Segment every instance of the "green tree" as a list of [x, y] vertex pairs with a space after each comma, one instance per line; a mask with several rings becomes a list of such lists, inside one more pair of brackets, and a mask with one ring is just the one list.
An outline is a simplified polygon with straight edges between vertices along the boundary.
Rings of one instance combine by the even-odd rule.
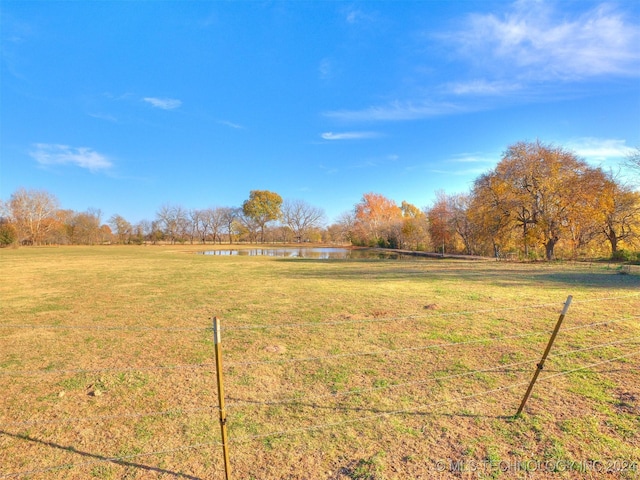
[[15, 228], [11, 223], [4, 219], [0, 217], [0, 247], [8, 246], [16, 242], [18, 238], [17, 232]]
[[248, 199], [243, 203], [242, 207], [244, 215], [252, 220], [259, 226], [261, 234], [261, 242], [264, 242], [264, 233], [265, 225], [269, 222], [277, 220], [281, 218], [281, 207], [283, 203], [282, 197], [277, 193], [266, 190], [252, 190]]

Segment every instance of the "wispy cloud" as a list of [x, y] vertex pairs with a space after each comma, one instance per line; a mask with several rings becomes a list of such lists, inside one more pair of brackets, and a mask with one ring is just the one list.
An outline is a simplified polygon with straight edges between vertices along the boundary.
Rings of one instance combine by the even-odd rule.
[[375, 138], [380, 136], [380, 134], [376, 132], [366, 131], [361, 131], [359, 132], [346, 132], [336, 133], [330, 132], [322, 133], [321, 136], [324, 140], [354, 140]]
[[92, 117], [97, 119], [109, 121], [114, 123], [118, 121], [116, 117], [112, 115], [108, 114], [96, 113], [89, 113], [88, 115]]
[[460, 53], [465, 57], [477, 59], [485, 70], [498, 69], [512, 77], [517, 76], [534, 80], [562, 80], [571, 81], [606, 75], [623, 75], [638, 76], [640, 72], [640, 27], [612, 5], [602, 4], [582, 13], [572, 14], [566, 11], [560, 11], [552, 5], [542, 1], [526, 0], [516, 2], [503, 14], [473, 14], [468, 17], [460, 29], [443, 36], [447, 41], [458, 45]]
[[343, 10], [345, 17], [344, 17], [347, 23], [353, 25], [365, 23], [366, 24], [370, 24], [375, 22], [378, 18], [378, 14], [373, 12], [366, 12], [360, 9], [350, 7], [344, 10]]
[[29, 153], [39, 164], [44, 166], [59, 165], [69, 165], [87, 169], [94, 172], [111, 168], [113, 164], [108, 158], [90, 148], [84, 147], [71, 147], [66, 145], [38, 143], [34, 145], [35, 149]]
[[486, 155], [475, 153], [463, 153], [452, 156], [449, 161], [452, 163], [486, 163], [488, 164], [497, 162], [497, 157], [491, 157]]
[[592, 161], [598, 161], [603, 162], [609, 160], [617, 160], [624, 159], [634, 151], [634, 148], [626, 145], [626, 141], [622, 139], [606, 139], [589, 137], [585, 137], [567, 142], [567, 148], [573, 151], [579, 156]]
[[455, 170], [457, 169], [448, 170], [434, 169], [428, 170], [432, 173], [448, 175], [461, 176], [476, 176], [485, 173], [487, 169], [477, 168], [473, 168], [469, 169], [461, 169]]
[[148, 97], [144, 97], [143, 100], [148, 103], [157, 108], [165, 110], [172, 110], [178, 108], [182, 105], [182, 101], [177, 99], [167, 98]]
[[327, 117], [343, 121], [391, 121], [414, 120], [461, 112], [462, 108], [449, 102], [404, 102], [396, 101], [385, 105], [373, 106], [359, 110], [339, 110], [326, 112], [323, 114]]
[[225, 120], [218, 120], [217, 122], [222, 125], [235, 129], [244, 129], [244, 126]]
[[495, 96], [500, 96], [514, 93], [523, 89], [523, 85], [519, 82], [507, 81], [489, 81], [485, 79], [475, 79], [467, 81], [449, 83], [444, 85], [441, 89], [444, 93], [457, 95], [461, 96], [468, 95]]

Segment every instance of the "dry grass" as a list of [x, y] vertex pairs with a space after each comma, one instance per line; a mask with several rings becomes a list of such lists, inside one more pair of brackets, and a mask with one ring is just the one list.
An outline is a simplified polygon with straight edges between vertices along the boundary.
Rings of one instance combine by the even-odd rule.
[[[634, 462], [640, 470], [640, 354], [538, 382], [522, 418], [512, 418], [568, 294], [575, 298], [552, 353], [583, 351], [549, 358], [541, 377], [636, 353], [640, 344], [640, 275], [620, 275], [616, 267], [603, 264], [513, 264], [451, 260], [321, 261], [262, 257], [193, 255], [194, 246], [159, 247], [29, 248], [0, 251], [3, 282], [0, 286], [0, 475], [74, 465], [31, 475], [27, 478], [223, 478], [214, 373], [211, 316], [222, 317], [225, 377], [234, 479], [306, 479], [511, 478], [599, 478], [602, 474], [585, 461], [602, 461], [597, 467]], [[638, 472], [627, 468], [610, 478], [634, 478]], [[450, 462], [464, 462], [466, 472], [452, 472]], [[538, 461], [565, 471], [549, 473]], [[573, 327], [607, 321], [611, 323], [579, 329]], [[577, 462], [569, 468], [556, 461]], [[22, 328], [48, 325], [60, 328]]]

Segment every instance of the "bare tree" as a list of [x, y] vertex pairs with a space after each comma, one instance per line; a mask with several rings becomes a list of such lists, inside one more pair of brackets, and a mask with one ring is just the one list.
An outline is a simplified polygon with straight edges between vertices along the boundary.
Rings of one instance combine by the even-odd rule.
[[131, 235], [133, 234], [133, 227], [125, 218], [118, 214], [115, 214], [111, 216], [108, 222], [112, 229], [112, 230], [118, 238], [118, 243], [129, 243]]
[[55, 221], [56, 217], [56, 213], [59, 207], [58, 199], [53, 195], [43, 190], [28, 190], [21, 188], [13, 193], [9, 201], [9, 208], [11, 212], [11, 216], [17, 228], [19, 237], [19, 241], [36, 245], [42, 243], [45, 239], [47, 234], [54, 229], [57, 225]]
[[203, 229], [206, 225], [206, 230], [210, 231], [211, 236], [214, 244], [217, 238], [220, 244], [222, 243], [221, 232], [226, 223], [226, 216], [225, 218], [226, 209], [222, 207], [216, 207], [214, 208], [209, 208], [202, 211], [202, 215], [201, 222], [203, 222]]
[[220, 207], [221, 222], [221, 226], [227, 233], [229, 237], [229, 243], [232, 244], [233, 240], [234, 225], [242, 215], [242, 209], [237, 207]]
[[321, 227], [324, 220], [324, 211], [320, 208], [312, 206], [301, 200], [285, 200], [282, 207], [282, 218], [283, 224], [290, 228], [296, 241], [300, 242], [308, 240], [308, 234], [312, 229]]
[[626, 165], [632, 169], [640, 176], [640, 147], [636, 147], [635, 150], [628, 154], [626, 160]]
[[169, 240], [172, 244], [179, 240], [183, 240], [185, 236], [188, 232], [189, 222], [187, 211], [182, 206], [173, 206], [165, 204], [157, 212], [156, 217], [160, 228], [164, 235], [169, 238]]

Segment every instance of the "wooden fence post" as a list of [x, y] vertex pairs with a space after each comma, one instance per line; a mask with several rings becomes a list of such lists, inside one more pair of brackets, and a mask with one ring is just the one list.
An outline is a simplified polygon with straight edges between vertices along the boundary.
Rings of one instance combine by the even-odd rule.
[[516, 416], [519, 416], [523, 410], [526, 403], [530, 395], [534, 385], [540, 373], [544, 367], [544, 363], [551, 349], [572, 300], [572, 296], [569, 295], [564, 305], [564, 307], [561, 313], [541, 359], [537, 366], [537, 368], [526, 392], [517, 411]]
[[226, 413], [224, 395], [222, 365], [221, 338], [221, 328], [220, 321], [216, 316], [213, 319], [214, 343], [216, 366], [216, 371], [217, 385], [219, 404], [219, 417], [221, 429], [221, 434], [224, 460], [225, 478], [227, 480], [231, 480], [230, 465], [228, 447], [228, 441], [226, 421]]

